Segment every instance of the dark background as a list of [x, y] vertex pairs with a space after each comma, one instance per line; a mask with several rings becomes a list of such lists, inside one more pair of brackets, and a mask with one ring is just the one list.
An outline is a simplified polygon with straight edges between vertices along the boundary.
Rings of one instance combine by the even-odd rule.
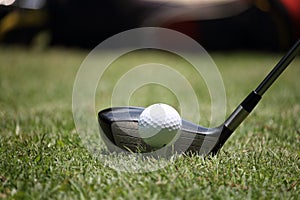
[[[143, 23], [151, 14], [160, 9], [162, 5], [157, 3], [147, 3], [139, 1], [127, 0], [57, 0], [48, 0], [40, 9], [34, 9], [22, 8], [16, 3], [11, 6], [0, 6], [0, 45], [19, 44], [27, 46], [31, 46], [35, 38], [42, 32], [47, 33], [48, 37], [47, 45], [52, 46], [62, 46], [86, 48], [90, 49], [95, 47], [102, 41], [115, 34], [130, 29], [144, 26]], [[285, 50], [298, 38], [299, 33], [298, 26], [286, 7], [282, 4], [280, 0], [265, 0], [267, 8], [262, 7], [260, 1], [255, 1], [244, 11], [236, 15], [224, 18], [199, 20], [180, 20], [153, 26], [159, 26], [173, 29], [184, 33], [190, 36], [196, 40], [207, 49], [212, 50], [242, 49], [280, 51]], [[11, 25], [11, 28], [2, 28]]]

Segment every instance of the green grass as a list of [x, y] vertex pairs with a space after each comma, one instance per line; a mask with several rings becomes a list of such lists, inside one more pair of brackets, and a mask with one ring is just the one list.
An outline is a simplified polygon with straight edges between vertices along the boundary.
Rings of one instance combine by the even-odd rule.
[[[51, 49], [43, 51], [36, 51], [28, 49], [1, 47], [0, 53], [0, 198], [17, 199], [298, 199], [300, 195], [300, 92], [299, 84], [300, 58], [296, 59], [267, 93], [256, 109], [231, 137], [217, 156], [205, 158], [199, 156], [181, 157], [172, 164], [155, 172], [139, 173], [122, 173], [107, 167], [100, 161], [92, 156], [82, 144], [76, 131], [72, 116], [72, 89], [77, 70], [88, 52], [79, 50], [61, 49]], [[227, 115], [231, 112], [250, 91], [255, 88], [265, 75], [279, 60], [280, 55], [263, 53], [234, 53], [216, 53], [212, 55], [222, 75], [225, 85], [227, 97]], [[201, 111], [205, 116], [209, 116], [210, 101], [203, 97], [207, 96], [203, 83], [199, 84], [187, 66], [182, 67], [181, 62], [171, 61], [168, 56], [154, 53], [150, 55], [141, 53], [133, 63], [138, 64], [142, 60], [146, 62], [156, 55], [161, 62], [178, 67], [194, 84], [199, 98], [203, 98], [204, 106]], [[176, 107], [178, 103], [171, 92], [160, 92], [161, 88], [150, 88], [145, 86], [135, 93], [130, 101], [132, 105], [146, 106], [160, 99]], [[110, 90], [116, 79], [113, 74], [120, 73], [130, 65], [126, 59], [115, 63], [99, 87], [97, 98], [97, 110], [111, 105], [109, 101]], [[200, 123], [207, 124], [204, 116]]]

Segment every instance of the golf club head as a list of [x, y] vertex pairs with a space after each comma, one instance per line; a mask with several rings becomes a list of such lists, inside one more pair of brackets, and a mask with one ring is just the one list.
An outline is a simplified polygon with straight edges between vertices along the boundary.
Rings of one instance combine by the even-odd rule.
[[[122, 152], [126, 151], [133, 152], [149, 152], [157, 150], [144, 142], [143, 138], [140, 137], [138, 130], [138, 123], [140, 115], [143, 112], [144, 108], [138, 107], [132, 107], [116, 107], [103, 110], [98, 113], [98, 119], [101, 136], [109, 151], [116, 152]], [[171, 145], [167, 145], [165, 148], [169, 151], [179, 154], [186, 153], [194, 153], [204, 155], [211, 153], [215, 154], [222, 145], [222, 134], [228, 130], [222, 125], [215, 128], [206, 128], [182, 119], [182, 127], [179, 133], [178, 139]]]

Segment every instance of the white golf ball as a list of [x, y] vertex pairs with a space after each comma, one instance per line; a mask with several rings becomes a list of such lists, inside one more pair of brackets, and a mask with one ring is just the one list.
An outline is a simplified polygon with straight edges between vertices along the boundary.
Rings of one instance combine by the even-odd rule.
[[139, 132], [140, 136], [146, 143], [152, 147], [157, 148], [161, 148], [161, 147], [173, 144], [179, 136], [182, 125], [182, 121], [180, 116], [176, 110], [172, 107], [168, 105], [159, 103], [160, 104], [154, 104], [148, 107], [141, 113], [138, 124], [139, 124]]

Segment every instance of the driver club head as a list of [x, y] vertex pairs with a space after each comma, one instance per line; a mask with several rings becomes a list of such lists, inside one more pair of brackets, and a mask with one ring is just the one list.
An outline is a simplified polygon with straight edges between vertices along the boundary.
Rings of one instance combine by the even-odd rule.
[[[141, 113], [143, 112], [144, 108], [127, 106], [125, 107], [114, 107], [103, 110], [98, 113], [98, 120], [100, 127], [100, 133], [103, 140], [110, 151], [117, 152], [127, 151], [134, 152], [149, 152], [157, 150], [144, 142], [143, 138], [140, 137], [138, 130], [138, 121]], [[206, 155], [210, 153], [216, 153], [220, 147], [222, 135], [226, 135], [225, 132], [231, 132], [223, 126], [224, 125], [214, 128], [206, 128], [182, 119], [182, 127], [179, 133], [178, 139], [171, 145], [167, 145], [166, 148], [169, 151], [175, 152], [179, 154], [184, 153], [195, 153], [203, 155]]]

